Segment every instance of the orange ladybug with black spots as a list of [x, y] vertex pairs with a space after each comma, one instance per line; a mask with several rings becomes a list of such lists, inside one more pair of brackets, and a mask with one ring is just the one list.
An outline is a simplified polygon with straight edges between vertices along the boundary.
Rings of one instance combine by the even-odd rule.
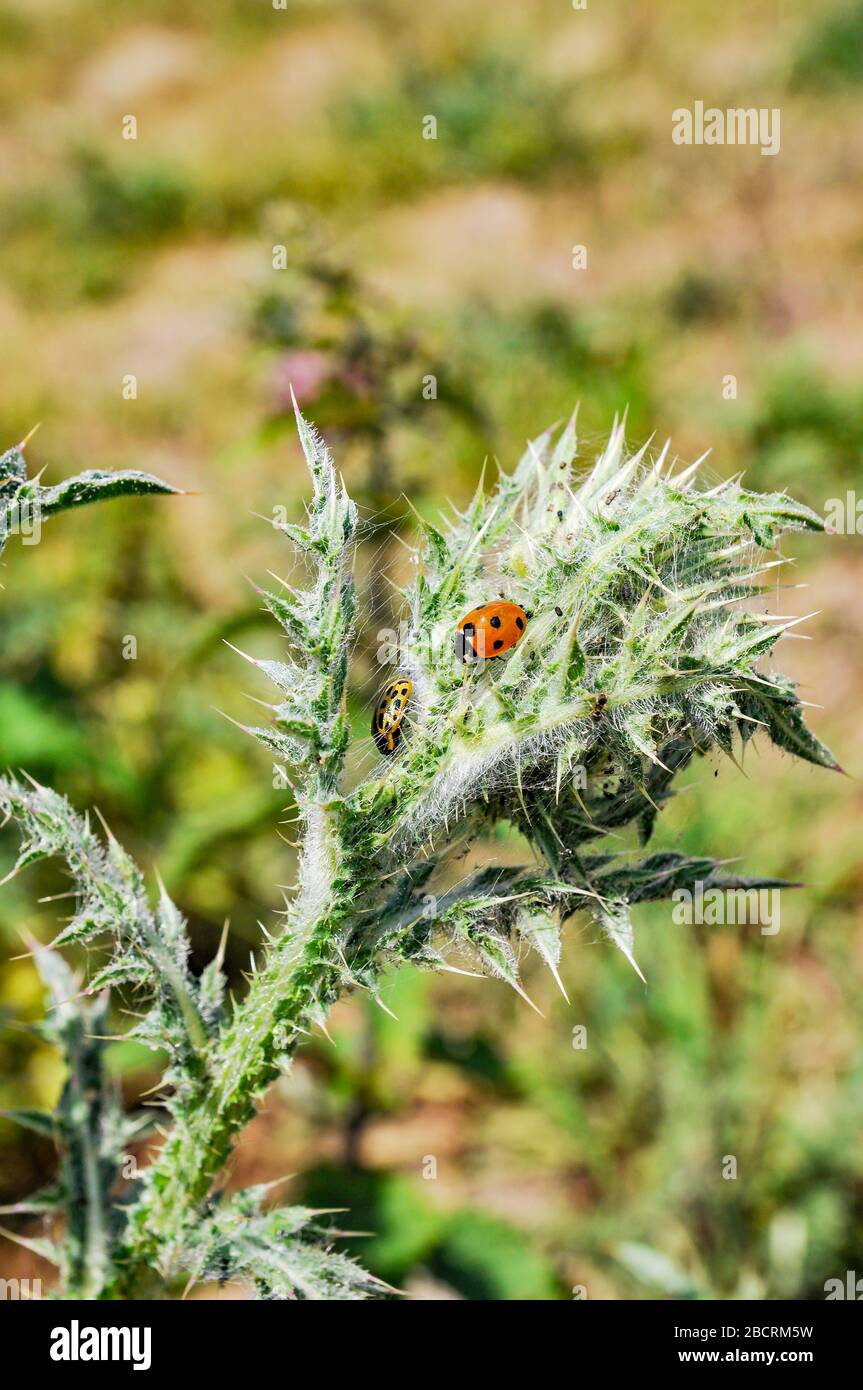
[[497, 600], [478, 606], [465, 615], [457, 625], [455, 644], [456, 654], [461, 661], [466, 662], [498, 657], [510, 650], [520, 641], [527, 626], [528, 615], [518, 604], [505, 600]]

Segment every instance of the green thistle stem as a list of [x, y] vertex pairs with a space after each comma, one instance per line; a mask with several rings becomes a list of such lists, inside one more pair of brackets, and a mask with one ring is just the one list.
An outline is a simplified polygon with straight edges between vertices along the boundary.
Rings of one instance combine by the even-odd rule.
[[[161, 1152], [146, 1173], [146, 1188], [132, 1216], [129, 1254], [156, 1262], [165, 1274], [173, 1271], [214, 1181], [226, 1161], [235, 1138], [254, 1115], [255, 1099], [287, 1068], [296, 1049], [315, 1020], [322, 1022], [331, 1003], [338, 997], [344, 963], [338, 954], [361, 878], [342, 848], [340, 803], [315, 803], [306, 808], [307, 848], [299, 869], [304, 886], [289, 912], [285, 931], [267, 950], [263, 966], [252, 975], [245, 1000], [224, 1029], [205, 1084], [187, 1102]], [[339, 881], [351, 882], [350, 893], [341, 895]]]

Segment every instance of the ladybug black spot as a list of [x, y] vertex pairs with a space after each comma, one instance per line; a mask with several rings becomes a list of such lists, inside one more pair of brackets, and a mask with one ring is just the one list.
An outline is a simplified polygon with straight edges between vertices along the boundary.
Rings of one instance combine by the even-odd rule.
[[474, 634], [476, 629], [474, 623], [466, 623], [463, 628], [462, 631], [465, 636], [470, 636]]
[[499, 650], [503, 645], [503, 641], [500, 639], [496, 639], [493, 645], [494, 650]]
[[500, 628], [501, 624], [501, 619], [497, 616], [493, 616], [490, 621], [491, 627], [496, 629]]
[[517, 628], [521, 631], [524, 627], [524, 620], [520, 617], [516, 617], [515, 621]]

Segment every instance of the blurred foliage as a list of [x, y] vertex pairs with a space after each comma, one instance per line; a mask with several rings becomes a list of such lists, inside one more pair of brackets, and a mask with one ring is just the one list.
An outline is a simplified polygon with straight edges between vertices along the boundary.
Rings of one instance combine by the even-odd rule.
[[760, 407], [752, 424], [751, 443], [766, 478], [780, 479], [790, 487], [820, 475], [839, 483], [850, 484], [856, 480], [863, 451], [863, 384], [834, 384], [822, 373], [803, 362], [789, 362], [768, 381]]
[[863, 3], [859, 0], [840, 0], [839, 4], [825, 7], [811, 25], [800, 50], [795, 67], [795, 76], [801, 84], [817, 87], [840, 87], [847, 84], [859, 84], [863, 79]]
[[[379, 194], [403, 197], [426, 184], [473, 176], [502, 176], [534, 183], [568, 170], [583, 176], [593, 165], [592, 153], [566, 116], [568, 89], [512, 59], [484, 53], [468, 55], [463, 63], [449, 65], [440, 73], [410, 66], [398, 76], [394, 90], [356, 95], [336, 111], [342, 138], [350, 141], [358, 157], [379, 170]], [[406, 165], [404, 151], [392, 139], [393, 131], [415, 125], [419, 111], [425, 123], [430, 116], [437, 124], [408, 146], [414, 161]], [[447, 137], [438, 142], [438, 124]]]
[[[384, 567], [398, 580], [403, 548], [380, 525], [410, 526], [403, 490], [426, 512], [469, 497], [486, 454], [511, 464], [529, 434], [582, 399], [581, 427], [598, 439], [626, 406], [633, 440], [655, 429], [691, 458], [711, 444], [717, 472], [745, 469], [750, 487], [788, 487], [818, 510], [859, 480], [863, 432], [859, 319], [860, 3], [729, 6], [504, 4], [291, 3], [285, 12], [245, 0], [69, 0], [59, 7], [0, 0], [0, 41], [11, 56], [0, 92], [3, 377], [0, 448], [44, 421], [30, 451], [51, 480], [88, 466], [146, 467], [200, 496], [117, 504], [55, 521], [38, 548], [7, 548], [0, 595], [0, 764], [25, 768], [103, 815], [143, 867], [158, 866], [190, 924], [200, 966], [230, 916], [227, 965], [239, 990], [251, 947], [293, 877], [289, 804], [266, 762], [218, 711], [247, 720], [242, 691], [267, 698], [222, 639], [266, 657], [279, 649], [244, 580], [285, 563], [278, 537], [250, 513], [298, 507], [306, 483], [284, 416], [289, 381], [326, 434], [365, 513], [366, 679], [350, 702], [359, 729], [376, 681], [375, 632], [393, 616]], [[343, 1006], [272, 1098], [237, 1154], [237, 1185], [297, 1173], [289, 1196], [352, 1209], [340, 1224], [375, 1234], [346, 1244], [376, 1272], [425, 1296], [558, 1298], [585, 1284], [591, 1297], [822, 1296], [824, 1280], [858, 1266], [863, 1197], [859, 785], [755, 749], [744, 770], [704, 771], [673, 812], [663, 842], [692, 853], [706, 846], [809, 886], [783, 905], [782, 932], [674, 927], [662, 907], [642, 908], [639, 954], [648, 990], [610, 950], [574, 934], [563, 958], [571, 1009], [532, 978], [527, 987], [547, 1016], [538, 1020], [495, 983], [404, 975], [386, 995], [399, 1023], [361, 1002]], [[788, 644], [821, 732], [853, 772], [860, 762], [859, 554], [851, 537], [800, 545], [801, 613], [819, 607], [812, 643]], [[53, 1052], [23, 1028], [40, 1013], [40, 987], [16, 932], [52, 937], [67, 882], [49, 866], [0, 892], [0, 1106], [51, 1104], [62, 1083]], [[782, 153], [674, 148], [670, 112], [693, 94], [724, 105], [782, 106]], [[1, 1203], [48, 1180], [55, 1161], [48, 1141], [0, 1122]], [[130, 1105], [156, 1080], [148, 1055], [118, 1043], [109, 1056]], [[121, 140], [122, 115], [139, 115], [139, 140]], [[138, 400], [121, 399], [124, 373], [138, 374]], [[720, 1178], [724, 1154], [738, 1156], [738, 1180]], [[588, 270], [571, 269], [575, 243], [588, 246]], [[438, 140], [421, 139], [425, 115], [437, 116]], [[275, 244], [288, 247], [287, 269], [272, 269]], [[572, 1048], [573, 1025], [587, 1027], [587, 1049]], [[737, 399], [721, 395], [726, 374], [738, 377]], [[0, 840], [0, 878], [12, 847]]]

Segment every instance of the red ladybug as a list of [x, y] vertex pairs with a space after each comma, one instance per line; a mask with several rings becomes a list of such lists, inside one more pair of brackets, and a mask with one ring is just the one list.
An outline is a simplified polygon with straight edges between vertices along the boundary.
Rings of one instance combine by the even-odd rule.
[[497, 657], [514, 647], [520, 640], [527, 625], [527, 614], [518, 604], [504, 600], [497, 600], [474, 608], [458, 623], [455, 641], [456, 656], [463, 662]]

